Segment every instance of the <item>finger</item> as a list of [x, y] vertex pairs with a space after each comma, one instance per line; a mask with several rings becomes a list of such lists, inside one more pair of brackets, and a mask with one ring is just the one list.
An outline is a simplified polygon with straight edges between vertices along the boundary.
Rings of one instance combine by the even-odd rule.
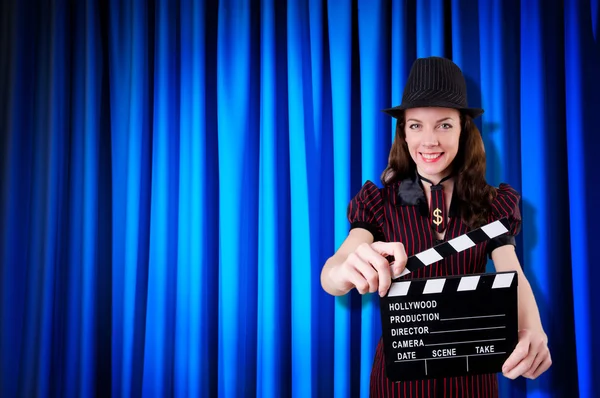
[[527, 378], [530, 378], [530, 376], [539, 364], [543, 359], [541, 353], [537, 352], [534, 356], [533, 354], [530, 363], [528, 361], [529, 356], [518, 365], [516, 369], [522, 370], [516, 377], [520, 375]]
[[544, 360], [536, 370], [532, 378], [534, 379], [538, 377], [544, 372], [549, 369], [552, 363], [551, 357], [549, 353], [548, 354]]
[[347, 271], [347, 279], [361, 295], [369, 292], [369, 285], [367, 281], [362, 274], [355, 269], [351, 269]]
[[406, 266], [407, 260], [408, 259], [405, 248], [403, 244], [399, 242], [395, 242], [393, 247], [394, 251], [394, 263], [392, 269], [393, 277], [396, 278], [400, 277]]
[[509, 357], [505, 362], [502, 368], [502, 371], [505, 376], [512, 370], [525, 358], [526, 358], [529, 352], [530, 341], [528, 336], [524, 336], [519, 342]]
[[369, 281], [365, 276], [365, 272], [368, 277], [368, 269], [372, 267], [365, 263], [361, 257], [355, 252], [348, 254], [348, 257], [345, 262], [349, 265], [347, 278], [356, 288], [360, 294], [364, 294], [369, 292], [371, 288]]
[[360, 271], [363, 272], [370, 285], [370, 291], [373, 292], [378, 290], [381, 297], [387, 292], [391, 283], [391, 276], [389, 263], [387, 259], [382, 256], [387, 255], [386, 251], [381, 248], [378, 251], [369, 244], [363, 244], [358, 247], [355, 253], [359, 256], [364, 264], [368, 264], [372, 269], [364, 268], [361, 266]]
[[537, 353], [537, 352], [531, 350], [529, 354], [516, 366], [512, 370], [505, 374], [505, 377], [512, 379], [515, 379], [525, 373], [530, 369], [533, 362]]
[[379, 295], [382, 296], [386, 294], [391, 284], [391, 274], [389, 262], [380, 254], [373, 249], [362, 251], [359, 254], [363, 261], [369, 264], [376, 270], [378, 278], [377, 284], [378, 286]]
[[545, 360], [547, 355], [543, 352], [539, 352], [536, 356], [531, 366], [527, 371], [523, 373], [523, 376], [527, 378], [533, 379], [535, 372], [543, 361]]
[[375, 242], [370, 246], [376, 251], [383, 256], [387, 256], [391, 255], [395, 258], [392, 263], [392, 267], [391, 276], [395, 278], [396, 277], [400, 276], [406, 265], [407, 259], [406, 252], [404, 246], [401, 242]]
[[533, 378], [533, 376], [535, 372], [540, 365], [545, 359], [548, 354], [547, 346], [546, 348], [542, 342], [541, 347], [541, 348], [535, 358], [529, 370], [524, 373], [523, 376], [529, 378]]
[[379, 275], [375, 269], [368, 260], [363, 259], [364, 253], [360, 254], [356, 252], [354, 254], [355, 258], [351, 261], [357, 271], [361, 273], [364, 280], [369, 284], [368, 291], [372, 293], [376, 292], [379, 287]]

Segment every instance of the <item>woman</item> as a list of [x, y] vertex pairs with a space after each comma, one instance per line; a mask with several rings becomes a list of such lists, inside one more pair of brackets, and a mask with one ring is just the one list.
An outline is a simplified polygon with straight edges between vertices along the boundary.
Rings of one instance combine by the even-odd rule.
[[[480, 109], [467, 107], [465, 80], [458, 66], [445, 58], [431, 57], [416, 60], [412, 67], [400, 106], [384, 110], [398, 120], [395, 139], [390, 152], [388, 166], [381, 176], [385, 188], [380, 189], [368, 180], [350, 203], [348, 213], [351, 229], [347, 238], [322, 268], [321, 285], [331, 295], [344, 295], [354, 288], [361, 294], [378, 292], [380, 296], [386, 295], [392, 280], [402, 273], [408, 256], [424, 251], [439, 242], [457, 237], [472, 229], [504, 217], [509, 220], [510, 228], [509, 234], [481, 244], [409, 274], [404, 278], [415, 278], [484, 273], [488, 255], [493, 261], [496, 271], [518, 271], [519, 343], [502, 368], [504, 376], [512, 379], [522, 376], [534, 379], [550, 367], [551, 358], [536, 303], [530, 286], [523, 273], [515, 252], [515, 236], [520, 230], [519, 194], [507, 184], [501, 184], [498, 189], [488, 185], [485, 179], [485, 152], [480, 133], [472, 120], [484, 112]], [[478, 375], [396, 383], [386, 378], [384, 366], [383, 345], [379, 340], [371, 374], [371, 396], [409, 397], [444, 396], [498, 396], [497, 375]]]

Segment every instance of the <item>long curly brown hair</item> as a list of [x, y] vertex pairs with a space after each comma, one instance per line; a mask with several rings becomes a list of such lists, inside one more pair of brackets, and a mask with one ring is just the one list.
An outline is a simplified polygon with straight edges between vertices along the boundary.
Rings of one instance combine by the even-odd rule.
[[[487, 224], [488, 216], [491, 211], [491, 203], [496, 195], [496, 189], [488, 184], [485, 178], [486, 160], [484, 145], [480, 132], [470, 116], [461, 112], [461, 130], [458, 153], [452, 164], [455, 176], [455, 180], [453, 200], [458, 202], [455, 205], [463, 222], [472, 228]], [[391, 185], [404, 179], [415, 175], [416, 165], [409, 152], [405, 137], [405, 118], [403, 112], [398, 118], [396, 126], [395, 138], [390, 151], [387, 167], [381, 175], [381, 180], [384, 185]]]

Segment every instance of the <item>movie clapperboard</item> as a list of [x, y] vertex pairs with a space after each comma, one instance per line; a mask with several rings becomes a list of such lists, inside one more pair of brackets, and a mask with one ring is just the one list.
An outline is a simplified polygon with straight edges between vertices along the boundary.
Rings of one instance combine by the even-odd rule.
[[[386, 296], [380, 298], [380, 305], [386, 372], [388, 379], [395, 381], [401, 381], [500, 372], [503, 364], [516, 346], [518, 337], [517, 272], [494, 273], [417, 279], [394, 280]], [[481, 227], [408, 258], [404, 275], [508, 232], [508, 223], [505, 218]]]

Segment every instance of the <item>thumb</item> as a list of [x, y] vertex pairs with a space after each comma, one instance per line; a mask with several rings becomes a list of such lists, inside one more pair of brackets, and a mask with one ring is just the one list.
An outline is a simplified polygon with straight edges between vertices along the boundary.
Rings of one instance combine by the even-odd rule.
[[[388, 258], [388, 260], [392, 266], [392, 277], [398, 277], [402, 273], [406, 265], [407, 259], [407, 255], [404, 246], [401, 242], [374, 242], [371, 247], [377, 252], [383, 256]], [[390, 255], [393, 259], [389, 259]]]

